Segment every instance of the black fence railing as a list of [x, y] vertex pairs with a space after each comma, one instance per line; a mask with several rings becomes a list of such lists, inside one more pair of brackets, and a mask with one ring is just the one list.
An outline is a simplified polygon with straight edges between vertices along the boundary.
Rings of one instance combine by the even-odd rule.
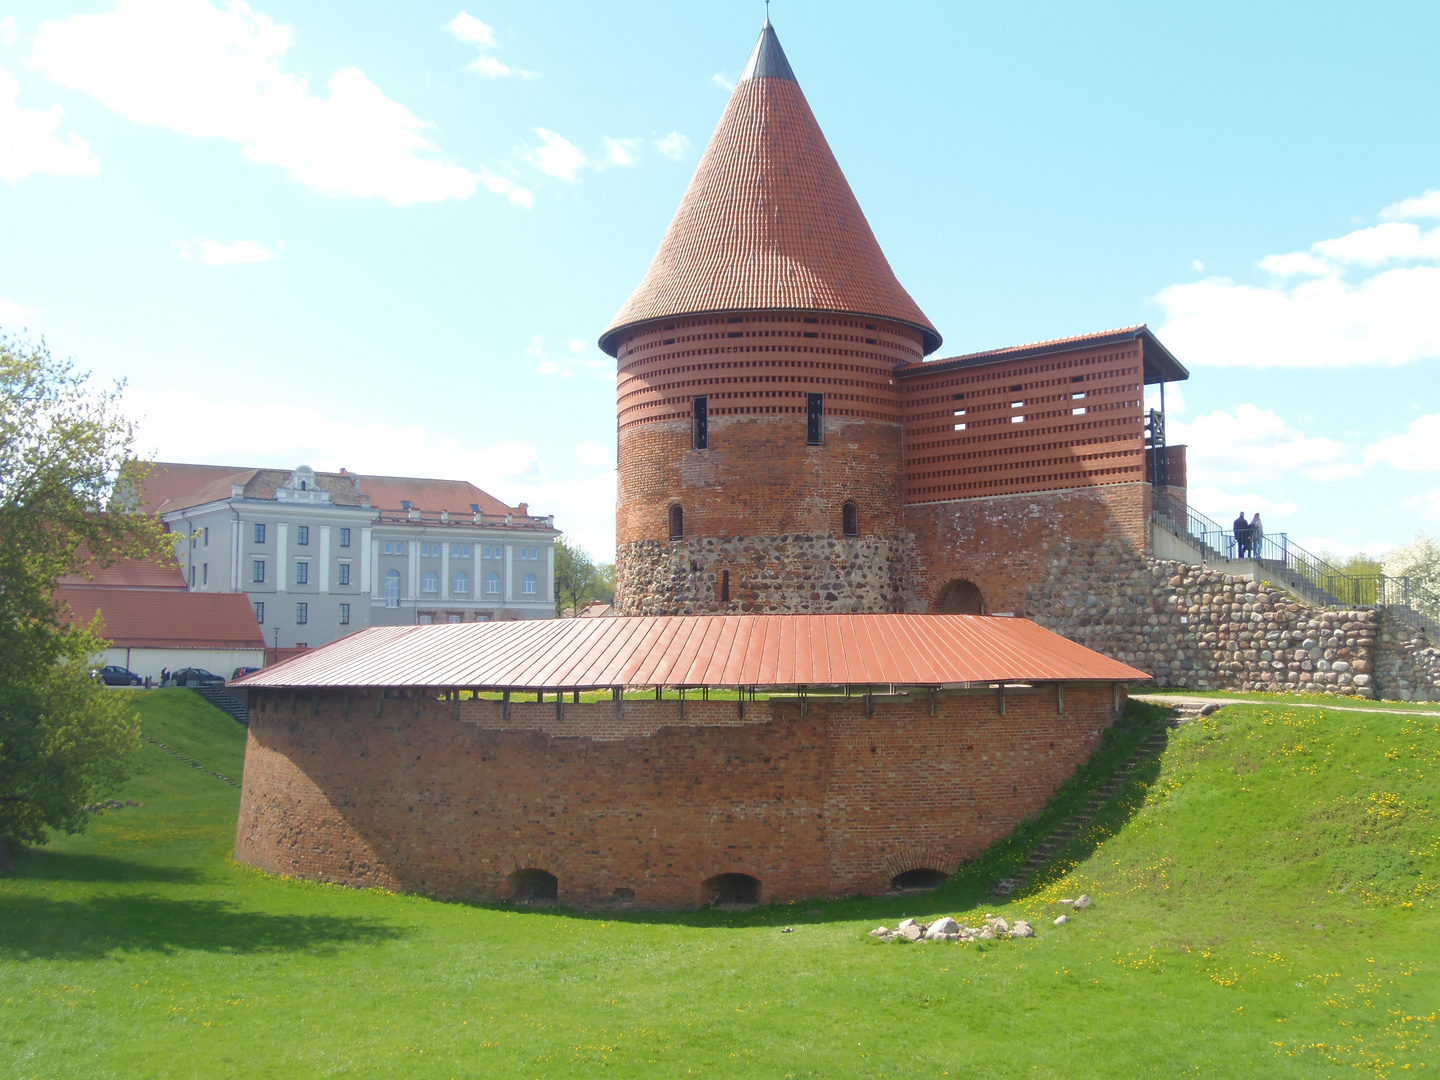
[[1194, 510], [1166, 489], [1155, 489], [1153, 503], [1154, 516], [1186, 538], [1206, 559], [1249, 560], [1288, 588], [1322, 606], [1342, 608], [1384, 608], [1411, 627], [1423, 631], [1434, 640], [1440, 640], [1440, 596], [1408, 576], [1397, 577], [1379, 573], [1351, 573], [1334, 566], [1325, 559], [1290, 541], [1286, 533], [1236, 536], [1233, 528], [1226, 528]]

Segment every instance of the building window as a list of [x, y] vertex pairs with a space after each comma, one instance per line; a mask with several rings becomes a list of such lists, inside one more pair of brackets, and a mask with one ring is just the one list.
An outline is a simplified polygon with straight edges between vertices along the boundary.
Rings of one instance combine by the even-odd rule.
[[848, 500], [842, 506], [842, 531], [844, 536], [854, 537], [859, 535], [858, 508], [854, 501]]
[[338, 566], [338, 584], [344, 586], [348, 586], [350, 582], [351, 563], [340, 563]]
[[468, 575], [462, 572], [455, 575], [453, 583], [453, 591], [457, 593], [464, 593], [468, 591]]
[[350, 603], [341, 603], [339, 606], [339, 625], [350, 625]]
[[261, 583], [265, 582], [265, 569], [266, 565], [263, 560], [254, 560], [252, 563], [252, 582]]
[[263, 625], [265, 618], [265, 606], [264, 602], [255, 602], [253, 606], [257, 623]]
[[296, 563], [295, 584], [308, 584], [308, 570], [309, 566], [308, 562], [301, 561]]
[[255, 523], [253, 526], [253, 542], [256, 544], [264, 544], [266, 541], [266, 525], [263, 523]]
[[432, 571], [427, 571], [422, 578], [422, 591], [426, 593], [433, 593], [438, 592], [438, 575]]
[[463, 616], [459, 614], [452, 614], [447, 615], [447, 624], [457, 624], [463, 622]]
[[720, 579], [720, 598], [721, 602], [728, 603], [730, 599], [730, 578], [729, 569], [721, 570]]
[[807, 406], [806, 439], [808, 445], [823, 445], [824, 393], [806, 393]]
[[684, 535], [684, 517], [682, 505], [676, 504], [669, 509], [669, 537], [672, 541], [682, 539]]
[[500, 576], [496, 573], [489, 573], [485, 579], [485, 591], [487, 595], [498, 595], [500, 591]]
[[417, 624], [424, 625], [429, 625], [433, 623], [433, 616], [430, 614], [421, 614], [417, 616]]
[[207, 525], [203, 530], [203, 545], [208, 547], [209, 541], [209, 528]]
[[202, 585], [208, 585], [208, 564], [202, 564]]
[[533, 574], [526, 574], [522, 580], [522, 593], [528, 595], [532, 595], [536, 594], [537, 588], [537, 577]]
[[297, 625], [303, 625], [308, 623], [308, 603], [304, 602], [297, 603], [296, 620]]
[[693, 398], [692, 407], [692, 444], [695, 449], [708, 449], [708, 397], [701, 395]]
[[494, 558], [492, 546], [485, 546], [483, 550], [483, 559], [490, 559]]
[[343, 548], [348, 548], [351, 544], [351, 529], [347, 527], [339, 528], [339, 546]]
[[309, 526], [301, 526], [296, 527], [296, 542], [298, 546], [307, 546], [309, 542]]
[[189, 571], [189, 585], [193, 588], [196, 584], [196, 568], [192, 565]]
[[398, 571], [392, 569], [385, 574], [385, 599], [387, 608], [398, 608], [400, 595], [400, 575]]

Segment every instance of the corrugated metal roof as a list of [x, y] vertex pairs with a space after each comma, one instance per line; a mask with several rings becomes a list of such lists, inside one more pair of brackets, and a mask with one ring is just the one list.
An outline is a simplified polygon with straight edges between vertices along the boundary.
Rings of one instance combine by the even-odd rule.
[[55, 589], [55, 600], [69, 608], [68, 619], [88, 626], [98, 609], [103, 619], [102, 635], [120, 648], [264, 649], [265, 641], [247, 595], [191, 592], [167, 588], [145, 589], [63, 585]]
[[839, 615], [670, 616], [548, 620], [371, 628], [242, 680], [247, 687], [471, 687], [573, 689], [621, 685], [712, 686], [792, 686], [891, 683], [905, 685], [1045, 681], [1129, 681], [1150, 678], [1145, 673], [1083, 647], [1024, 619], [967, 615], [857, 614]]
[[784, 56], [768, 25], [751, 60], [768, 68], [739, 81], [647, 273], [600, 339], [601, 349], [616, 356], [618, 333], [625, 327], [660, 318], [740, 310], [806, 310], [879, 317], [909, 324], [922, 332], [926, 354], [940, 347], [940, 335], [894, 274], [788, 65], [783, 66], [788, 76], [773, 76]]
[[905, 365], [896, 369], [895, 376], [902, 379], [965, 368], [1028, 359], [1040, 356], [1105, 346], [1139, 339], [1142, 345], [1145, 384], [1188, 380], [1189, 372], [1158, 339], [1145, 323], [1128, 327], [1008, 347]]

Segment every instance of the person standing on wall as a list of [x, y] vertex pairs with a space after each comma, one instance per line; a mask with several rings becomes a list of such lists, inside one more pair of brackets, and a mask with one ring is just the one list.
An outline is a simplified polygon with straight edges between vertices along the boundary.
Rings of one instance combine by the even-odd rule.
[[1257, 511], [1250, 523], [1248, 540], [1252, 555], [1259, 557], [1261, 544], [1264, 533], [1260, 515]]
[[1232, 524], [1237, 553], [1237, 557], [1243, 558], [1246, 554], [1246, 542], [1249, 530], [1247, 519], [1242, 510]]

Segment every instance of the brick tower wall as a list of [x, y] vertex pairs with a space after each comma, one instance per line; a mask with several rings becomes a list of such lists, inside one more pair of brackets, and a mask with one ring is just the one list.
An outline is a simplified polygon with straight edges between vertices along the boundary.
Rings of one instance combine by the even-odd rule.
[[1003, 716], [994, 692], [954, 691], [937, 695], [933, 717], [926, 695], [877, 700], [869, 718], [862, 700], [811, 702], [804, 717], [794, 699], [748, 703], [743, 721], [733, 700], [680, 703], [627, 700], [620, 721], [611, 702], [566, 705], [558, 720], [554, 703], [511, 703], [508, 720], [494, 702], [387, 699], [378, 717], [371, 701], [325, 692], [316, 704], [277, 693], [253, 693], [236, 848], [237, 859], [265, 870], [319, 880], [476, 899], [509, 898], [509, 875], [524, 869], [544, 869], [558, 878], [560, 903], [602, 905], [623, 897], [641, 907], [695, 907], [706, 901], [701, 882], [724, 872], [758, 877], [764, 902], [886, 892], [894, 875], [910, 869], [953, 870], [1034, 813], [1093, 751], [1113, 715], [1109, 684], [1068, 684], [1061, 713], [1055, 686], [1007, 691]]
[[[901, 602], [900, 550], [904, 526], [900, 402], [892, 371], [921, 357], [920, 332], [899, 324], [831, 313], [724, 313], [647, 324], [623, 335], [618, 343], [617, 610], [623, 614], [707, 611], [808, 612], [897, 610]], [[825, 393], [824, 445], [806, 445], [806, 393]], [[693, 400], [701, 394], [708, 399], [708, 448], [693, 447]], [[843, 537], [842, 506], [849, 499], [857, 506], [859, 536]], [[684, 510], [684, 540], [670, 540], [670, 509], [677, 504]], [[728, 571], [729, 601], [721, 599]]]

